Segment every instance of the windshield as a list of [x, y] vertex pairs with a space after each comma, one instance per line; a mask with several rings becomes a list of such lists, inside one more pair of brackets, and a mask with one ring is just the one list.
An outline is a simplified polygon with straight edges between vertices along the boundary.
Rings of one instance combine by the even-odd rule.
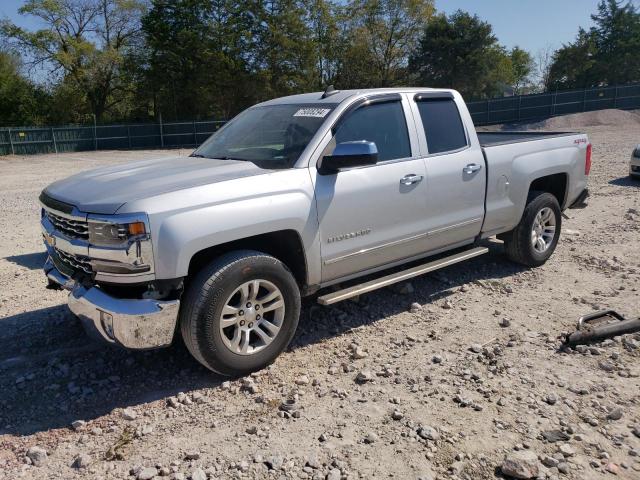
[[253, 162], [262, 168], [272, 169], [292, 167], [335, 105], [299, 105], [275, 105], [250, 108], [236, 117], [206, 141], [193, 155], [217, 159], [241, 160]]

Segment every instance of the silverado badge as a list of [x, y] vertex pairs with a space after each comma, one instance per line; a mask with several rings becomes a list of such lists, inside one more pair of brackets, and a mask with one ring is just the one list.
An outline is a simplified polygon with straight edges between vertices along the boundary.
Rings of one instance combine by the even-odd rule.
[[353, 238], [366, 235], [370, 233], [372, 229], [369, 228], [356, 231], [338, 235], [327, 239], [327, 243], [331, 243]]

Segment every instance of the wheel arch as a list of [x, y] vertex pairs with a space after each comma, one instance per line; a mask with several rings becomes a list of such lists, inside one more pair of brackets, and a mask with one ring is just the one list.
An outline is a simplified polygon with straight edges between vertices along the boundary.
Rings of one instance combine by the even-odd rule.
[[188, 272], [188, 278], [192, 278], [204, 267], [214, 259], [223, 254], [236, 250], [253, 250], [273, 256], [285, 264], [291, 271], [302, 290], [308, 285], [308, 270], [305, 252], [301, 236], [296, 230], [286, 229], [247, 237], [234, 240], [205, 248], [193, 254], [189, 261]]
[[565, 207], [567, 199], [569, 177], [566, 172], [561, 172], [539, 177], [531, 181], [528, 191], [528, 195], [535, 191], [540, 191], [550, 193], [555, 196], [562, 211]]

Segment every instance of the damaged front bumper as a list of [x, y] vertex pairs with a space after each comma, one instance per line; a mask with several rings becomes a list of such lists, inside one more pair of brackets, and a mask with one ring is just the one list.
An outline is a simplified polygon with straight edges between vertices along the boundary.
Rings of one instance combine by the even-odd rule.
[[88, 335], [104, 342], [117, 345], [129, 349], [151, 349], [169, 346], [173, 340], [176, 329], [180, 300], [130, 299], [122, 299], [111, 296], [96, 286], [87, 287], [64, 275], [57, 269], [49, 257], [44, 268], [49, 281], [60, 287], [70, 291], [68, 302], [69, 308], [81, 321]]

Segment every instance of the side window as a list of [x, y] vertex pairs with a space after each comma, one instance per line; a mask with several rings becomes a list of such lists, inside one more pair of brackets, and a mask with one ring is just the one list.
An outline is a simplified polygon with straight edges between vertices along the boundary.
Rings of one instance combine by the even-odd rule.
[[444, 99], [438, 98], [436, 99], [425, 99], [417, 101], [418, 108], [425, 133], [429, 153], [432, 154], [452, 151], [467, 146], [467, 141], [463, 124], [458, 110], [454, 100], [448, 98]]
[[335, 143], [363, 140], [375, 142], [378, 150], [379, 161], [398, 159], [411, 157], [411, 150], [407, 126], [402, 105], [399, 101], [376, 103], [358, 108], [349, 115], [339, 127], [335, 135]]

